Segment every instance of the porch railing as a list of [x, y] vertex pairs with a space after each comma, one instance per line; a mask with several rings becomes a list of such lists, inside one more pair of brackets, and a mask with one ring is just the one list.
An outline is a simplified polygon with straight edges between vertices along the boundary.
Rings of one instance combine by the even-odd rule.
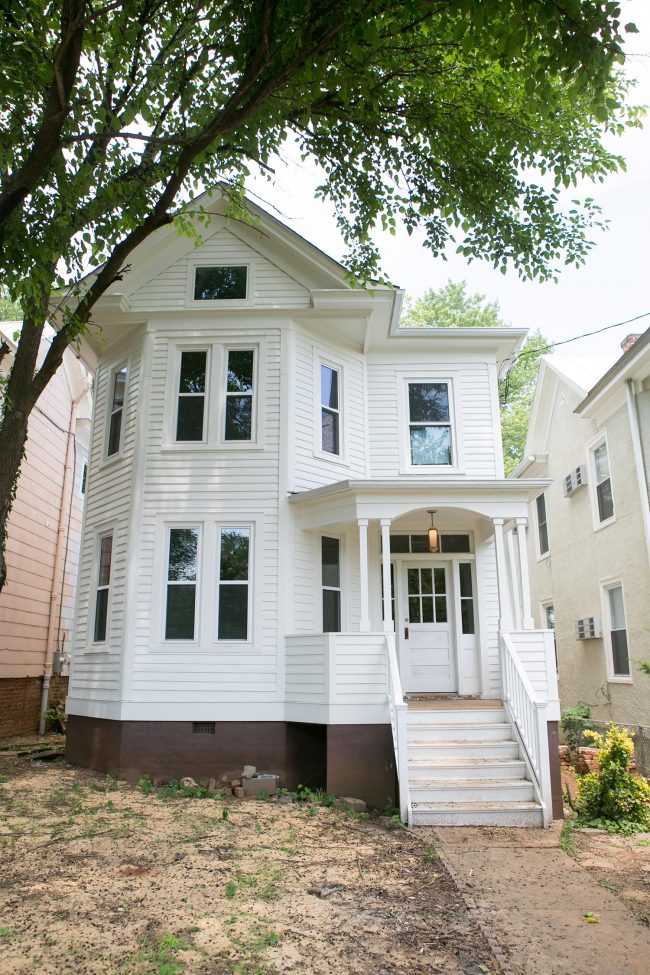
[[552, 804], [547, 723], [549, 718], [547, 702], [536, 693], [519, 657], [512, 634], [501, 632], [501, 664], [504, 706], [521, 745], [537, 798], [542, 806], [545, 824], [550, 823]]
[[388, 665], [387, 669], [388, 681], [388, 700], [397, 772], [399, 792], [400, 814], [401, 820], [409, 825], [412, 825], [412, 811], [409, 786], [408, 745], [408, 728], [407, 713], [408, 709], [403, 697], [396, 650], [395, 635], [393, 631], [385, 634]]

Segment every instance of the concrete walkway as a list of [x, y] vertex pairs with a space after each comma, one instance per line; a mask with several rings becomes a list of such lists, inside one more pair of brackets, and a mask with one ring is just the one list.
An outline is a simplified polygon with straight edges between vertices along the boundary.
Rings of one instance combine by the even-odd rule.
[[[636, 920], [630, 909], [598, 883], [597, 879], [559, 848], [560, 823], [549, 830], [474, 828], [418, 828], [417, 835], [436, 849], [449, 866], [462, 891], [474, 903], [476, 917], [490, 941], [504, 951], [500, 959], [503, 975], [647, 975], [650, 971], [650, 929]], [[585, 916], [596, 918], [598, 923], [589, 923]]]

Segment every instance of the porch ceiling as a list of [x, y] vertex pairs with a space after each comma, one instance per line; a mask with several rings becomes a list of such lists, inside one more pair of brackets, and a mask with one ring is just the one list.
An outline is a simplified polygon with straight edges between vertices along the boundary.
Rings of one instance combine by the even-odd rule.
[[406, 482], [402, 479], [380, 480], [347, 480], [291, 495], [289, 501], [300, 509], [300, 521], [304, 528], [316, 528], [353, 522], [359, 519], [375, 520], [384, 518], [397, 519], [411, 511], [430, 508], [442, 509], [447, 508], [463, 509], [489, 519], [527, 517], [529, 500], [551, 483], [548, 479], [489, 480], [455, 479], [434, 480], [430, 478], [414, 478]]

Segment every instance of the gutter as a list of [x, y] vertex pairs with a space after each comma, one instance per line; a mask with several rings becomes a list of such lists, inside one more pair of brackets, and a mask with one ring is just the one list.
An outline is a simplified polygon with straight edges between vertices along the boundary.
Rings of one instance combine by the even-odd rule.
[[80, 401], [87, 393], [85, 386], [71, 404], [69, 428], [67, 434], [67, 444], [63, 483], [61, 497], [50, 603], [39, 720], [39, 735], [45, 735], [46, 716], [53, 665], [54, 648], [57, 634], [57, 612], [60, 617], [65, 580], [64, 547], [70, 528], [70, 513], [66, 521], [66, 501], [72, 502], [71, 483], [74, 490], [75, 444], [76, 417]]
[[634, 384], [632, 380], [626, 380], [625, 385], [626, 398], [632, 443], [632, 449], [641, 505], [641, 512], [648, 557], [650, 563], [650, 507], [648, 497], [647, 479], [642, 449], [636, 397], [634, 390]]

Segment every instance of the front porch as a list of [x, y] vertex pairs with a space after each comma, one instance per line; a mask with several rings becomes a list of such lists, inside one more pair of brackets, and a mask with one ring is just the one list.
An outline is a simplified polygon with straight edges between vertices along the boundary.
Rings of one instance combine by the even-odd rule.
[[[545, 823], [552, 819], [553, 798], [548, 737], [559, 717], [552, 632], [534, 629], [528, 582], [527, 505], [529, 492], [541, 486], [507, 482], [420, 487], [413, 485], [348, 482], [294, 496], [297, 531], [339, 542], [320, 547], [336, 553], [321, 565], [322, 631], [293, 633], [285, 639], [285, 696], [287, 720], [335, 725], [391, 724], [403, 819], [415, 822], [411, 798], [415, 707], [408, 711], [405, 695], [456, 695], [461, 716], [476, 699], [499, 701], [508, 735], [524, 763]], [[430, 552], [426, 541], [430, 507], [435, 507], [439, 541], [438, 551]], [[467, 730], [461, 719], [452, 731], [456, 738]], [[434, 777], [440, 770], [433, 761], [429, 770]], [[438, 795], [435, 777], [430, 795]], [[485, 748], [493, 729], [486, 728]], [[341, 622], [357, 624], [341, 630]]]

